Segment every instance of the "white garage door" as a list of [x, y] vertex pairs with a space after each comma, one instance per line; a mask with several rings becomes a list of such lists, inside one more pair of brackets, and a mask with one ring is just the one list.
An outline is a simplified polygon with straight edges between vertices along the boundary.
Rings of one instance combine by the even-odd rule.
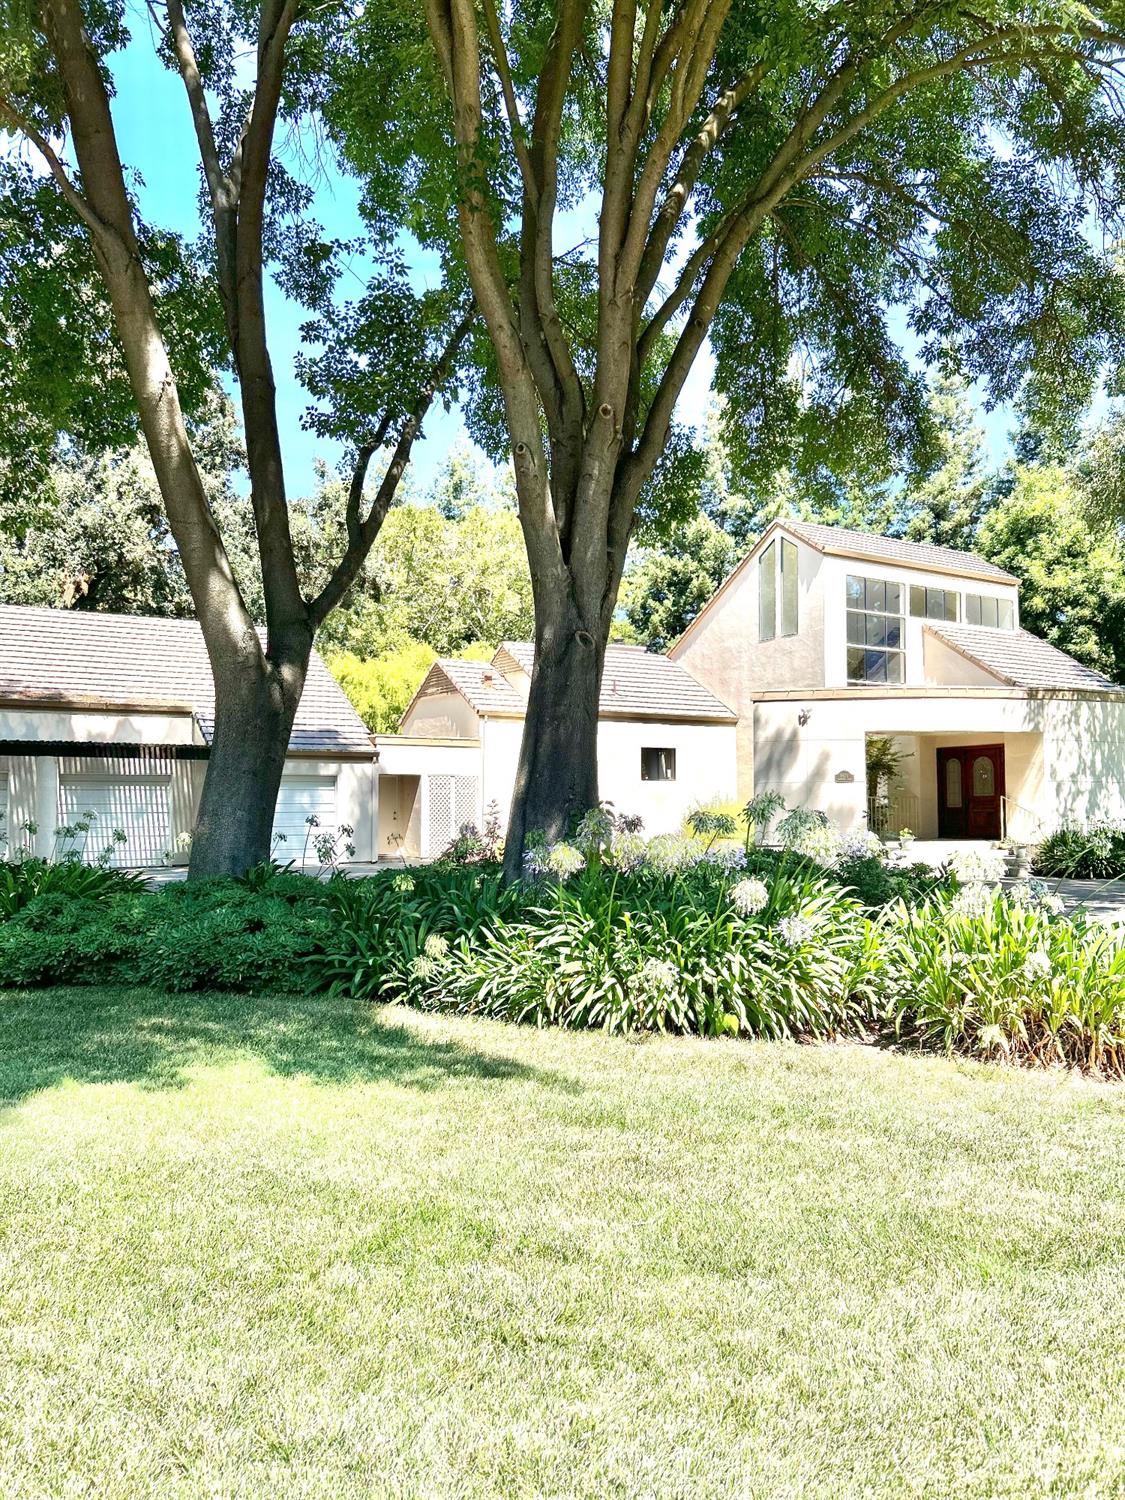
[[[307, 862], [316, 863], [313, 841], [318, 833], [324, 831], [335, 833], [337, 826], [337, 784], [334, 776], [286, 776], [282, 779], [273, 826], [274, 840], [274, 858], [284, 863], [290, 860], [301, 861], [307, 843]], [[311, 829], [306, 820], [314, 816], [319, 823]], [[283, 833], [284, 841], [277, 837]]]
[[[60, 833], [55, 845], [58, 855], [74, 852], [86, 863], [96, 862], [104, 849], [111, 848], [109, 863], [116, 866], [151, 866], [161, 864], [170, 848], [170, 776], [117, 778], [88, 776], [63, 776], [59, 783], [59, 829], [90, 821], [88, 832], [77, 831], [71, 838]], [[117, 830], [125, 834], [124, 842], [114, 839]]]
[[9, 809], [8, 780], [8, 771], [6, 766], [0, 766], [0, 858], [6, 858], [13, 841], [8, 823]]

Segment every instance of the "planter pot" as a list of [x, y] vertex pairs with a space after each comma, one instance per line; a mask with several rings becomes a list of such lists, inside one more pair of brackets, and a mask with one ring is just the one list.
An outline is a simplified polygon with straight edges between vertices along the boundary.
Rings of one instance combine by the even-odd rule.
[[1022, 879], [1030, 875], [1031, 864], [1029, 851], [1021, 847], [1009, 851], [1006, 857], [1007, 874], [1011, 877]]

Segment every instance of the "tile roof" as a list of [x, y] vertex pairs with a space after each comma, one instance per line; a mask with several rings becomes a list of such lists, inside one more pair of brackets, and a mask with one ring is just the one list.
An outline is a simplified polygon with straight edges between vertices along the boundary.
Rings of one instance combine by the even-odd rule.
[[448, 690], [441, 680], [443, 676], [451, 687], [461, 694], [478, 714], [491, 713], [522, 716], [526, 702], [504, 675], [502, 670], [490, 663], [453, 658], [440, 658], [434, 665], [418, 693], [418, 699], [428, 696], [430, 691]]
[[936, 624], [931, 622], [926, 624], [926, 630], [1011, 686], [1029, 688], [1107, 690], [1125, 693], [1125, 689], [1046, 642], [1024, 630], [1009, 630], [967, 625]]
[[978, 555], [927, 543], [917, 543], [830, 525], [782, 519], [778, 524], [822, 552], [894, 563], [1014, 584], [1018, 582], [1012, 575]]
[[[612, 644], [607, 647], [600, 702], [600, 713], [607, 716], [648, 718], [662, 720], [681, 719], [735, 722], [737, 715], [702, 685], [679, 663], [638, 646]], [[534, 662], [533, 644], [504, 642], [494, 661], [507, 652], [529, 676]]]
[[[97, 700], [107, 704], [180, 705], [194, 713], [208, 742], [214, 726], [214, 690], [208, 658], [199, 625], [194, 621], [0, 604], [0, 695], [42, 704]], [[375, 753], [367, 729], [315, 650], [289, 744], [293, 751]]]

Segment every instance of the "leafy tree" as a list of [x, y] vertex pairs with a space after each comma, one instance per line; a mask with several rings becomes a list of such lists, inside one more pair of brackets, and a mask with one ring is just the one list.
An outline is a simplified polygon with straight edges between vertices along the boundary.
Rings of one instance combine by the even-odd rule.
[[[1114, 108], [1113, 39], [1105, 12], [1066, 3], [895, 6], [692, 0], [494, 4], [494, 0], [424, 0], [437, 76], [428, 73], [408, 16], [391, 0], [369, 0], [356, 27], [372, 68], [392, 37], [398, 51], [376, 97], [345, 104], [347, 149], [374, 188], [404, 196], [419, 234], [452, 264], [462, 252], [492, 347], [481, 358], [500, 386], [500, 406], [483, 386], [472, 420], [496, 453], [511, 450], [534, 588], [537, 654], [507, 846], [508, 871], [518, 871], [529, 830], [555, 835], [597, 799], [597, 707], [604, 654], [630, 538], [638, 519], [683, 503], [698, 485], [699, 464], [672, 418], [695, 358], [710, 337], [740, 474], [834, 475], [864, 452], [877, 473], [919, 458], [931, 436], [924, 387], [896, 343], [889, 310], [904, 307], [930, 358], [948, 348], [1001, 399], [1017, 395], [1045, 422], [1071, 418], [1121, 335], [1121, 290], [1083, 232], [1084, 196], [1112, 181], [1123, 132]], [[558, 224], [564, 210], [591, 226], [585, 243]], [[443, 117], [432, 105], [442, 88], [450, 104]]]
[[1005, 492], [983, 521], [975, 543], [978, 551], [1020, 579], [1020, 617], [1022, 626], [1117, 682], [1125, 682], [1125, 552], [1118, 534], [1090, 524], [1089, 513], [1071, 475], [1057, 464], [1025, 465], [1017, 463], [1011, 467]]
[[930, 399], [931, 411], [939, 463], [922, 482], [908, 485], [898, 505], [893, 530], [911, 541], [928, 542], [961, 550], [971, 550], [975, 544], [975, 535], [992, 496], [983, 451], [984, 434], [976, 421], [963, 378], [938, 373]]
[[702, 513], [660, 547], [645, 550], [636, 565], [628, 569], [622, 582], [621, 601], [628, 631], [614, 631], [659, 652], [667, 649], [708, 601], [735, 564], [740, 550], [730, 536], [706, 515]]
[[[329, 655], [329, 666], [368, 728], [377, 733], [395, 734], [405, 710], [437, 656], [431, 647], [421, 642], [413, 641], [375, 656], [363, 658], [349, 652]], [[486, 643], [470, 643], [452, 654], [463, 659], [489, 661], [496, 647]]]
[[[145, 222], [116, 135], [109, 99], [115, 86], [110, 59], [128, 38], [123, 0], [0, 0], [0, 124], [30, 144], [49, 176], [36, 176], [10, 144], [0, 152], [0, 183], [9, 214], [0, 246], [0, 315], [16, 352], [0, 357], [0, 376], [17, 394], [0, 442], [0, 472], [10, 485], [23, 415], [33, 416], [27, 436], [43, 448], [58, 435], [96, 452], [94, 427], [118, 424], [129, 403], [146, 439], [166, 515], [207, 647], [216, 687], [216, 724], [191, 857], [192, 876], [235, 873], [266, 857], [283, 763], [315, 633], [356, 580], [392, 501], [418, 429], [437, 391], [448, 384], [472, 318], [463, 289], [416, 296], [380, 203], [366, 202], [370, 234], [362, 247], [333, 244], [306, 215], [312, 191], [290, 166], [325, 130], [319, 107], [340, 47], [348, 7], [277, 0], [216, 6], [208, 0], [156, 0], [148, 9], [159, 30], [156, 58], [180, 74], [197, 144], [206, 216], [197, 247]], [[345, 439], [357, 455], [343, 515], [344, 545], [315, 596], [303, 592], [283, 469], [263, 291], [268, 267], [311, 315], [300, 373], [314, 399], [311, 426]], [[238, 385], [266, 631], [262, 642], [210, 502], [189, 425], [196, 385], [209, 382], [217, 359], [230, 364]], [[362, 297], [351, 303], [334, 295], [342, 264], [361, 247], [372, 268]], [[385, 466], [373, 496], [364, 494], [368, 468], [385, 451]], [[276, 144], [279, 123], [298, 144], [287, 160]], [[51, 319], [49, 299], [57, 286], [66, 317]], [[243, 58], [257, 59], [249, 85]]]

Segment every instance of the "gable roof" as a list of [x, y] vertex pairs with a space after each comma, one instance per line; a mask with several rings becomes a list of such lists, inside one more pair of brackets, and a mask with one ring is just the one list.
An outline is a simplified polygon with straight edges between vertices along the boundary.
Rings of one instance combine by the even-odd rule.
[[1019, 582], [1014, 576], [978, 555], [934, 544], [913, 542], [825, 524], [783, 519], [773, 524], [791, 532], [822, 553], [880, 562], [887, 562], [1014, 585]]
[[[601, 716], [647, 718], [663, 720], [682, 719], [734, 722], [738, 716], [694, 678], [686, 669], [666, 656], [654, 654], [639, 646], [611, 643], [606, 651], [599, 709]], [[530, 643], [504, 642], [497, 657], [506, 652], [530, 676], [534, 663], [534, 646]]]
[[[0, 697], [36, 706], [178, 710], [193, 713], [208, 744], [214, 730], [215, 696], [209, 661], [199, 624], [195, 621], [0, 604]], [[318, 654], [314, 650], [290, 741], [291, 751], [374, 755], [372, 737]]]
[[432, 666], [404, 713], [403, 722], [418, 701], [438, 693], [458, 692], [479, 715], [522, 716], [525, 708], [524, 700], [498, 667], [486, 662], [456, 658], [439, 658]]
[[927, 623], [926, 630], [1009, 686], [1029, 688], [1062, 689], [1082, 689], [1125, 693], [1125, 689], [1046, 642], [1024, 630], [1008, 630], [977, 626]]
[[[599, 710], [603, 717], [736, 723], [737, 715], [706, 689], [688, 671], [666, 657], [656, 655], [640, 647], [614, 644], [607, 647]], [[505, 673], [523, 672], [530, 676], [534, 665], [534, 646], [530, 643], [504, 642], [490, 663], [442, 658], [435, 662], [403, 715], [403, 723], [420, 700], [440, 692], [457, 691], [479, 715], [522, 719], [526, 712], [526, 698]]]

